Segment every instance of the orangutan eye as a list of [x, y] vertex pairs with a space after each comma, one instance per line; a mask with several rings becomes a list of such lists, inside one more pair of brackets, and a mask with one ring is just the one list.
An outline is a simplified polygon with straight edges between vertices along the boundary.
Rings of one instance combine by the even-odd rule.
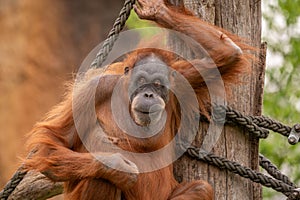
[[138, 84], [141, 85], [145, 84], [146, 83], [146, 79], [144, 77], [140, 77], [138, 80]]
[[157, 80], [154, 81], [154, 85], [157, 87], [161, 86], [161, 81], [157, 79]]
[[129, 67], [125, 67], [124, 69], [124, 73], [126, 76], [129, 72]]

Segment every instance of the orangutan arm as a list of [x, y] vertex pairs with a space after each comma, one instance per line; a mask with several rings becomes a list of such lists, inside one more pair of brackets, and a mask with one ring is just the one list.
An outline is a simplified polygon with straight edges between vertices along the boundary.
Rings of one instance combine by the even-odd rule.
[[217, 67], [222, 66], [234, 64], [238, 62], [243, 52], [239, 46], [233, 41], [237, 41], [240, 39], [238, 37], [231, 34], [225, 34], [225, 31], [202, 20], [196, 17], [189, 14], [183, 13], [177, 11], [171, 7], [166, 5], [163, 0], [155, 0], [150, 1], [142, 0], [138, 0], [135, 9], [136, 12], [141, 19], [145, 19], [152, 20], [164, 27], [180, 32], [192, 38], [197, 42], [207, 51], [209, 55], [214, 61]]

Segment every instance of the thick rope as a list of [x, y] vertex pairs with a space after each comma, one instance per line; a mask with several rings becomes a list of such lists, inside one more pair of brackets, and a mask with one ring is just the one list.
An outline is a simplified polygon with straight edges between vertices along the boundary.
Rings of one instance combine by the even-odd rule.
[[296, 134], [297, 135], [293, 137], [294, 141], [290, 139], [289, 137], [288, 142], [293, 145], [297, 143], [298, 143], [300, 135], [300, 124], [296, 124], [292, 127], [283, 124], [277, 121], [272, 119], [265, 116], [247, 116], [236, 110], [235, 110], [229, 106], [220, 105], [216, 105], [215, 107], [214, 105], [214, 110], [213, 115], [217, 122], [219, 117], [221, 121], [225, 111], [226, 118], [226, 122], [229, 122], [234, 123], [241, 126], [245, 128], [251, 133], [255, 135], [256, 137], [261, 138], [267, 138], [269, 133], [268, 129], [269, 130], [279, 133], [284, 136], [287, 137], [291, 136], [292, 131], [294, 130], [294, 134]]
[[[24, 165], [21, 165], [14, 174], [10, 180], [5, 186], [3, 189], [0, 193], [0, 200], [4, 200], [8, 199], [8, 198], [15, 189], [23, 179], [26, 175], [27, 173], [28, 172], [24, 170]], [[28, 155], [26, 159], [30, 159], [32, 156], [36, 151], [36, 149], [33, 149]]]
[[191, 157], [198, 160], [203, 161], [210, 164], [215, 166], [221, 169], [225, 169], [229, 171], [239, 175], [245, 178], [247, 178], [254, 182], [259, 183], [265, 186], [265, 187], [269, 187], [277, 191], [282, 193], [288, 197], [288, 199], [299, 199], [299, 194], [296, 187], [287, 184], [282, 181], [274, 179], [259, 172], [257, 172], [236, 162], [227, 160], [227, 159], [219, 157], [210, 153], [208, 153], [196, 147], [191, 147], [187, 149], [187, 154]]
[[291, 181], [290, 180], [286, 175], [282, 174], [280, 170], [273, 164], [272, 165], [271, 161], [262, 155], [260, 153], [259, 158], [259, 162], [260, 166], [264, 169], [273, 177], [278, 180], [280, 180], [289, 185], [293, 187], [296, 187], [296, 185]]
[[245, 127], [248, 131], [256, 136], [256, 137], [261, 138], [267, 138], [269, 133], [269, 131], [256, 125], [250, 117], [242, 114], [242, 113], [231, 108], [230, 106], [216, 105], [214, 108], [214, 117], [217, 118], [218, 118], [218, 114], [221, 115], [222, 115], [222, 113], [226, 112], [226, 121], [234, 122], [236, 124]]
[[23, 169], [22, 165], [14, 174], [10, 180], [5, 186], [1, 192], [0, 193], [0, 200], [6, 200], [19, 184], [23, 179], [27, 173], [27, 171], [23, 171]]
[[[268, 129], [281, 134], [282, 135], [288, 137], [288, 142], [293, 145], [298, 143], [299, 139], [300, 129], [300, 124], [294, 124], [293, 128], [283, 124], [277, 121], [264, 116], [247, 116], [235, 110], [228, 106], [216, 106], [214, 113], [221, 113], [225, 111], [226, 117], [226, 121], [232, 122], [238, 125], [245, 127], [250, 133], [254, 133], [258, 138], [265, 138], [266, 134], [266, 130], [264, 128]], [[281, 173], [279, 169], [274, 165], [266, 158], [262, 154], [259, 157], [259, 162], [260, 166], [266, 170], [272, 177], [282, 182], [295, 188], [294, 190], [287, 194], [288, 196], [287, 200], [295, 200], [300, 199], [300, 190], [298, 187], [296, 190], [296, 185], [285, 175]], [[294, 140], [290, 140], [292, 135]], [[257, 126], [262, 128], [262, 129], [255, 127]], [[296, 134], [294, 137], [292, 134]], [[263, 182], [259, 182], [263, 185]]]
[[253, 122], [254, 123], [259, 126], [265, 128], [266, 128], [275, 132], [282, 134], [284, 136], [288, 137], [290, 133], [292, 128], [277, 121], [272, 119], [265, 116], [249, 116]]
[[98, 52], [94, 61], [91, 65], [92, 68], [100, 68], [102, 64], [106, 59], [109, 53], [112, 49], [114, 45], [114, 43], [118, 38], [119, 34], [122, 30], [123, 29], [128, 18], [130, 14], [131, 9], [132, 9], [135, 2], [135, 0], [126, 0], [119, 14], [119, 16], [116, 20], [113, 26], [113, 27], [109, 33], [107, 38], [104, 42], [99, 52]]

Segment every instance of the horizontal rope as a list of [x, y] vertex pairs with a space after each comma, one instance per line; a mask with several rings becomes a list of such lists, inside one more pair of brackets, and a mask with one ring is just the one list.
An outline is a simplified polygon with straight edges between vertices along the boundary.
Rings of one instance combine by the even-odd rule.
[[[221, 169], [225, 169], [229, 171], [239, 175], [245, 178], [247, 178], [254, 182], [259, 183], [265, 186], [273, 189], [277, 191], [282, 193], [288, 197], [294, 195], [295, 191], [297, 188], [293, 186], [291, 186], [287, 184], [282, 181], [274, 179], [261, 173], [244, 166], [236, 162], [227, 160], [227, 159], [219, 157], [213, 154], [205, 152], [205, 151], [200, 149], [200, 148], [195, 147], [191, 147], [187, 149], [187, 154], [191, 157], [195, 159], [200, 160], [215, 166]], [[299, 196], [300, 195], [295, 196], [298, 198]]]
[[229, 106], [220, 105], [216, 105], [213, 109], [213, 114], [214, 118], [219, 119], [217, 118], [222, 118], [223, 115], [224, 117], [224, 111], [226, 115], [226, 121], [230, 121], [235, 123], [236, 124], [246, 128], [249, 132], [255, 135], [256, 137], [261, 138], [267, 138], [269, 133], [269, 131], [265, 129], [260, 127], [254, 123], [251, 117], [245, 115], [240, 112], [235, 110]]
[[254, 123], [259, 126], [265, 128], [266, 128], [275, 132], [282, 134], [284, 136], [288, 137], [290, 133], [292, 128], [277, 121], [272, 119], [265, 116], [249, 116], [253, 122]]

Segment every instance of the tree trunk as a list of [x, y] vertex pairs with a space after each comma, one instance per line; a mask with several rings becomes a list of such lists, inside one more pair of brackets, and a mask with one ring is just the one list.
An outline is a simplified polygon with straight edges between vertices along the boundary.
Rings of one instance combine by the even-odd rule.
[[[197, 15], [203, 19], [232, 32], [248, 40], [250, 44], [259, 49], [261, 40], [261, 12], [260, 1], [247, 0], [243, 1], [229, 0], [184, 0], [185, 6], [193, 11]], [[174, 170], [175, 175], [178, 181], [189, 181], [197, 179], [203, 179], [208, 181], [214, 188], [216, 200], [248, 200], [253, 199], [257, 200], [262, 198], [261, 186], [239, 176], [198, 161], [192, 160], [184, 156], [175, 163]], [[239, 128], [226, 126], [223, 131], [218, 141], [214, 147], [212, 153], [240, 163], [253, 169], [258, 170], [258, 156], [259, 140]], [[246, 114], [255, 115], [260, 115], [261, 111], [264, 79], [264, 67], [257, 65], [253, 65], [250, 75], [243, 78], [243, 83], [232, 88], [232, 98], [227, 100], [228, 105]], [[199, 145], [203, 136], [207, 130], [208, 124], [202, 123], [196, 138], [195, 144]], [[182, 3], [173, 1], [175, 4]]]

